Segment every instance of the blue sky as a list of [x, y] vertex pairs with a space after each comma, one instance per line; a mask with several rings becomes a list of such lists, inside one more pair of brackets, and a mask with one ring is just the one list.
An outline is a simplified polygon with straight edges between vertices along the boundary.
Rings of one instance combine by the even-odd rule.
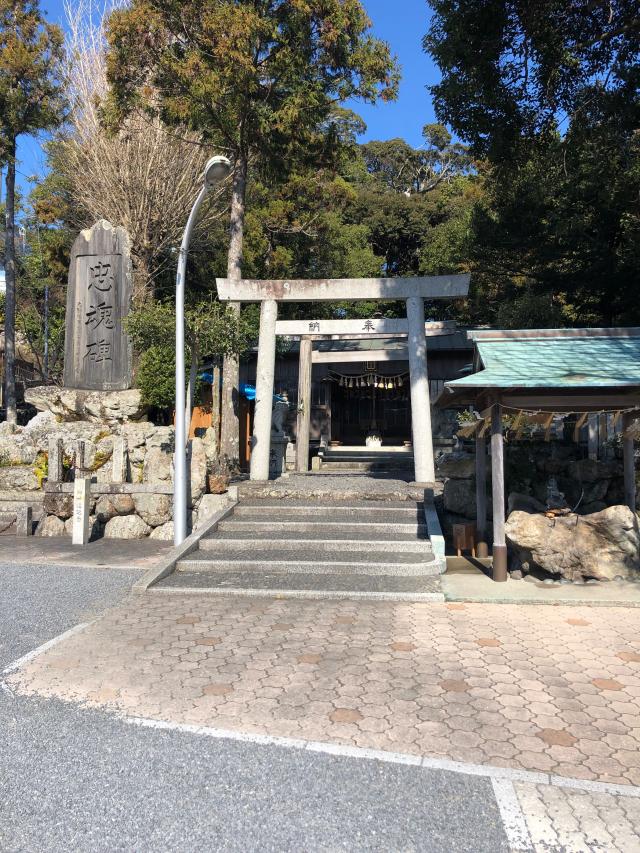
[[[426, 86], [439, 80], [439, 74], [428, 56], [422, 51], [421, 40], [427, 29], [430, 13], [426, 0], [363, 0], [373, 24], [374, 34], [388, 42], [402, 67], [402, 78], [399, 97], [396, 102], [373, 106], [354, 104], [354, 108], [364, 118], [368, 129], [361, 141], [402, 137], [415, 147], [422, 143], [421, 131], [424, 124], [435, 121], [432, 105]], [[35, 174], [42, 176], [46, 170], [46, 164], [39, 140], [31, 138], [19, 139], [18, 156], [18, 180], [21, 187], [27, 188], [26, 176]], [[43, 0], [42, 5], [50, 21], [64, 25], [63, 0]]]

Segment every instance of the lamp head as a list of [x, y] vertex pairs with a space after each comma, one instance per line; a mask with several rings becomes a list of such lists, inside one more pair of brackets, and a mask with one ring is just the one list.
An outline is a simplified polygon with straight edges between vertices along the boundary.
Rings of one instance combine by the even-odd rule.
[[204, 180], [206, 189], [210, 189], [223, 180], [231, 173], [231, 164], [228, 158], [222, 155], [218, 155], [211, 158], [207, 163], [204, 170]]

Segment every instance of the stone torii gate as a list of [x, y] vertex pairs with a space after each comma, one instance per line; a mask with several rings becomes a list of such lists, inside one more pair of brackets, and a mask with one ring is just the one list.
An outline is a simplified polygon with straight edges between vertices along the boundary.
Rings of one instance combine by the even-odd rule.
[[[470, 276], [466, 274], [411, 278], [284, 280], [217, 279], [218, 295], [221, 301], [261, 302], [253, 440], [250, 467], [250, 480], [268, 480], [273, 390], [274, 386], [277, 310], [277, 302], [360, 301], [392, 301], [405, 299], [407, 307], [406, 330], [408, 345], [415, 473], [416, 482], [433, 483], [435, 479], [433, 453], [424, 314], [424, 300], [461, 298], [468, 294]], [[309, 339], [309, 362], [311, 362], [311, 343]], [[404, 334], [404, 327], [396, 333]]]

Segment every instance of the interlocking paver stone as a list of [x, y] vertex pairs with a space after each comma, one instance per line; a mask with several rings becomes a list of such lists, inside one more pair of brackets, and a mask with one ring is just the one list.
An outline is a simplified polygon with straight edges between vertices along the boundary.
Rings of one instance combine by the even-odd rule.
[[113, 708], [127, 714], [276, 735], [324, 740], [380, 749], [444, 756], [454, 759], [604, 781], [640, 784], [640, 613], [639, 609], [419, 603], [288, 600], [175, 596], [153, 593], [127, 600], [98, 621], [34, 659], [9, 678], [12, 689]]

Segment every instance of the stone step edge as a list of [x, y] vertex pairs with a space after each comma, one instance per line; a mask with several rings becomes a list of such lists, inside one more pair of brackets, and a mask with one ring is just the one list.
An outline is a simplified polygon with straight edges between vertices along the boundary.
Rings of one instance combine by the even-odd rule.
[[283, 541], [276, 539], [219, 539], [214, 535], [200, 540], [200, 551], [212, 551], [225, 548], [232, 549], [246, 549], [258, 547], [271, 550], [300, 550], [304, 551], [305, 547], [315, 550], [338, 551], [355, 551], [359, 548], [350, 546], [370, 546], [374, 552], [413, 552], [431, 554], [432, 550], [430, 540], [426, 539], [400, 540], [362, 540], [290, 539]]
[[298, 590], [292, 589], [283, 590], [231, 588], [199, 588], [195, 587], [183, 588], [155, 586], [149, 589], [149, 593], [156, 595], [208, 595], [212, 596], [287, 599], [336, 600], [387, 601], [426, 603], [443, 603], [445, 599], [444, 593], [405, 593], [383, 592], [331, 591]]
[[262, 529], [273, 530], [278, 529], [307, 527], [320, 530], [335, 527], [355, 527], [363, 530], [383, 527], [386, 531], [409, 532], [420, 531], [427, 532], [426, 525], [420, 522], [387, 522], [343, 521], [304, 520], [285, 521], [277, 520], [263, 520], [240, 518], [233, 518], [220, 523], [219, 529], [228, 531], [241, 525], [245, 525]]
[[239, 502], [234, 511], [234, 516], [257, 511], [261, 514], [267, 514], [271, 511], [303, 512], [317, 514], [323, 511], [358, 513], [369, 514], [373, 512], [396, 513], [420, 513], [424, 507], [417, 502], [407, 501], [407, 506], [401, 506], [386, 507], [383, 502], [379, 504], [373, 502], [369, 505], [332, 505], [328, 503], [316, 504], [291, 503], [281, 506], [272, 504], [248, 503]]
[[362, 577], [431, 578], [441, 576], [440, 563], [434, 559], [430, 562], [407, 564], [383, 563], [325, 562], [303, 563], [299, 561], [283, 561], [257, 562], [253, 560], [241, 561], [224, 561], [198, 562], [187, 560], [179, 561], [175, 568], [178, 574], [183, 573], [209, 575], [222, 574], [230, 572], [238, 573], [280, 575], [285, 576], [292, 573], [302, 575], [327, 576], [337, 576], [354, 575]]

